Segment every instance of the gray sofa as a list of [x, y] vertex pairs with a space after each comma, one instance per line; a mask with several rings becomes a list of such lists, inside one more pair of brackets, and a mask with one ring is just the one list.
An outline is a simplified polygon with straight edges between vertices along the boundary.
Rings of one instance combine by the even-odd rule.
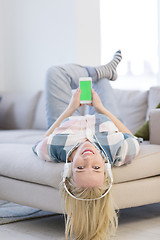
[[[32, 153], [32, 145], [43, 136], [46, 128], [46, 123], [44, 97], [44, 92], [38, 92], [33, 94], [1, 93], [2, 98], [0, 102], [0, 199], [14, 202], [23, 205], [29, 206], [48, 211], [63, 213], [63, 203], [59, 194], [58, 188], [61, 178], [61, 174], [63, 167], [63, 163], [56, 163], [46, 162], [41, 160]], [[120, 109], [122, 119], [129, 129], [134, 132], [143, 124], [150, 114], [150, 141], [144, 142], [141, 146], [140, 154], [135, 158], [131, 164], [120, 167], [113, 167], [114, 184], [112, 189], [114, 197], [119, 208], [125, 208], [160, 202], [160, 109], [153, 110], [160, 101], [160, 87], [152, 87], [149, 91], [124, 90], [114, 89], [115, 97]]]

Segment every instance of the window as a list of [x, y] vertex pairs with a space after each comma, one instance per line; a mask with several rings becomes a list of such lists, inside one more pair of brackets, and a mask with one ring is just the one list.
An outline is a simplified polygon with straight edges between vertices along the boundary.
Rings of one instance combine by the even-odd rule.
[[120, 64], [117, 69], [118, 71], [118, 80], [112, 83], [112, 87], [127, 89], [147, 89], [151, 86], [158, 85], [158, 19], [157, 0], [120, 0], [111, 0], [113, 1], [105, 0], [100, 0], [101, 22], [101, 63], [104, 64], [108, 62], [112, 57], [114, 52], [121, 49], [123, 58]]

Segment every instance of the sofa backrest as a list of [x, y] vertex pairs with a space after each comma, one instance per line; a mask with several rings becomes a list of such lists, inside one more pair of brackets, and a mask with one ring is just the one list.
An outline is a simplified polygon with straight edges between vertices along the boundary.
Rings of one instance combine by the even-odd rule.
[[40, 93], [40, 97], [38, 103], [37, 102], [37, 107], [35, 111], [35, 114], [32, 126], [33, 129], [39, 129], [46, 130], [47, 128], [47, 121], [45, 107], [45, 96], [44, 92], [41, 91]]
[[[114, 92], [117, 102], [117, 104], [119, 107], [121, 118], [126, 126], [134, 133], [141, 125], [145, 122], [148, 105], [148, 91], [129, 90], [115, 89], [114, 88]], [[47, 123], [45, 109], [45, 101], [44, 92], [41, 92], [41, 93], [37, 106], [35, 113], [35, 116], [32, 128], [37, 129], [46, 129]], [[88, 111], [88, 107], [86, 106], [80, 108], [81, 113], [82, 115], [86, 113], [87, 115]]]
[[[44, 92], [40, 91], [34, 94], [6, 93], [0, 93], [0, 95], [2, 98], [0, 102], [0, 129], [36, 129], [47, 130], [47, 123], [45, 109], [45, 99]], [[123, 122], [133, 133], [146, 121], [146, 117], [150, 110], [156, 107], [160, 101], [160, 87], [152, 87], [149, 91], [131, 90], [114, 89], [114, 92]], [[82, 113], [87, 113], [87, 108], [82, 109]]]
[[117, 100], [117, 104], [119, 107], [122, 120], [125, 125], [129, 128], [132, 133], [136, 132], [141, 125], [145, 122], [147, 109], [148, 107], [148, 91], [132, 90], [126, 90], [118, 89], [114, 89], [115, 96]]
[[[114, 93], [117, 101], [117, 105], [119, 106], [121, 118], [126, 126], [134, 133], [144, 122], [146, 118], [147, 109], [148, 103], [148, 91], [125, 90], [118, 89], [114, 89]], [[45, 99], [44, 92], [41, 92], [40, 95], [35, 112], [35, 116], [33, 122], [32, 128], [35, 129], [45, 129], [47, 128], [47, 124], [45, 108]], [[82, 114], [87, 113], [88, 107], [80, 108]]]
[[[43, 130], [47, 129], [47, 124], [45, 108], [45, 99], [44, 92], [40, 91], [34, 94], [9, 93], [0, 93], [0, 95], [2, 98], [0, 104], [0, 129], [39, 129]], [[117, 105], [119, 106], [121, 117], [125, 125], [133, 132], [137, 130], [140, 125], [144, 122], [146, 117], [147, 107], [148, 92], [123, 90], [118, 89], [114, 89], [115, 96], [117, 100]], [[82, 113], [87, 113], [87, 108], [81, 110]]]
[[1, 92], [0, 95], [2, 99], [1, 98], [0, 105], [0, 129], [28, 129], [32, 128], [33, 123], [37, 106], [41, 93], [39, 91], [35, 94], [10, 93], [4, 92], [6, 93]]

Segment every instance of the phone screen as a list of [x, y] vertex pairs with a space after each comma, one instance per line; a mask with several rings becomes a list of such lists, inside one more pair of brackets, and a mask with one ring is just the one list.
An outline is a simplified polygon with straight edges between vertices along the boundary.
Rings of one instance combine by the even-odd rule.
[[80, 80], [80, 86], [81, 92], [80, 101], [84, 101], [91, 102], [92, 98], [91, 89], [92, 82], [91, 79], [89, 80]]

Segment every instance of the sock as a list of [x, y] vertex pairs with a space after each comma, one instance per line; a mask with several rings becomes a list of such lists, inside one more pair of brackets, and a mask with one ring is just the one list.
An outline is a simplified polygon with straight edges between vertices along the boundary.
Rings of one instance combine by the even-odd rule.
[[116, 52], [112, 60], [108, 64], [104, 65], [103, 65], [96, 67], [95, 68], [97, 72], [98, 78], [98, 80], [104, 78], [106, 78], [110, 80], [116, 80], [117, 78], [117, 72], [116, 70], [117, 66], [121, 60], [122, 58], [121, 52], [120, 50]]

